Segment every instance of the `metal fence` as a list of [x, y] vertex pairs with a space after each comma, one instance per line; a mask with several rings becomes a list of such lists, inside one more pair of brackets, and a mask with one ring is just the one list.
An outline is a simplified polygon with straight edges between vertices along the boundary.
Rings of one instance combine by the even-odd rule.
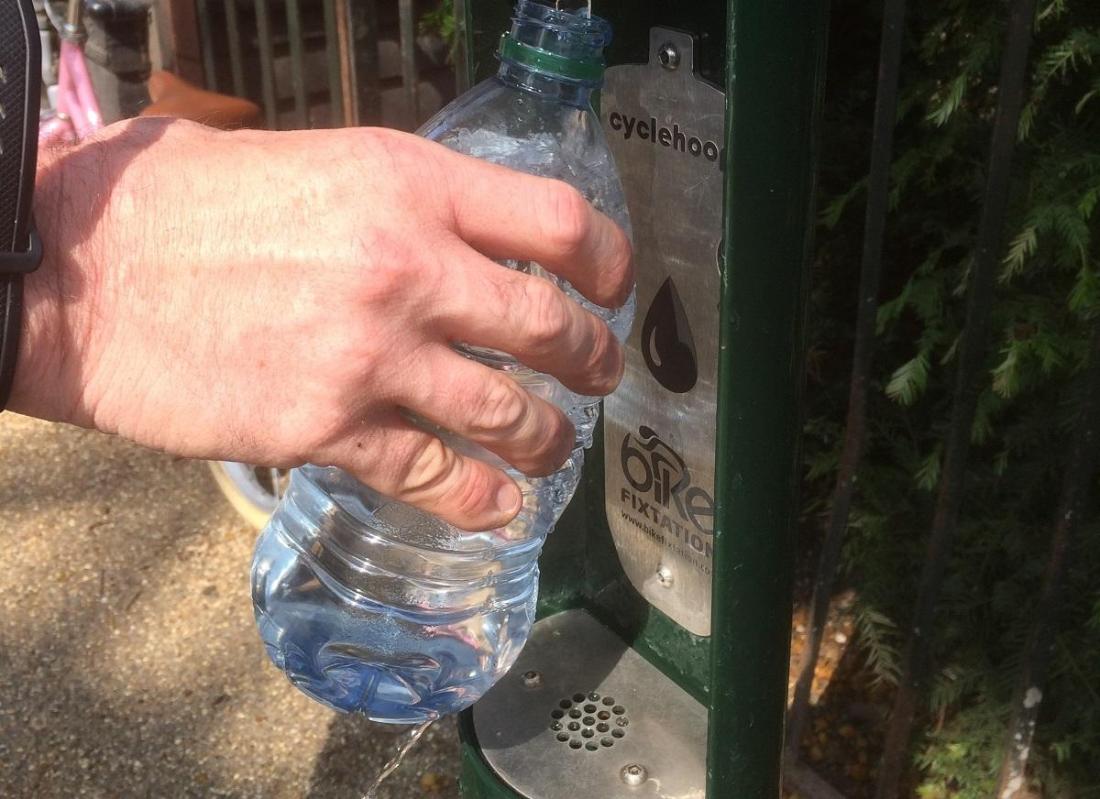
[[420, 31], [419, 18], [428, 6], [413, 0], [194, 0], [206, 88], [250, 99], [261, 105], [267, 127], [274, 129], [380, 124], [412, 130], [454, 95], [454, 69], [448, 62], [447, 44], [437, 33]]

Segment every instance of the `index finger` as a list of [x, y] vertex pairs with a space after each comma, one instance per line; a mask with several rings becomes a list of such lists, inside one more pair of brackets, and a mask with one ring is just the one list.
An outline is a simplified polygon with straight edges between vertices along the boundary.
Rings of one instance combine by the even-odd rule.
[[633, 285], [632, 252], [626, 233], [608, 217], [589, 204], [577, 189], [561, 181], [529, 175], [461, 155], [463, 163], [448, 173], [462, 179], [451, 190], [455, 232], [469, 244], [487, 256], [498, 259], [531, 260], [566, 280], [592, 302], [607, 308], [617, 308], [626, 301]]

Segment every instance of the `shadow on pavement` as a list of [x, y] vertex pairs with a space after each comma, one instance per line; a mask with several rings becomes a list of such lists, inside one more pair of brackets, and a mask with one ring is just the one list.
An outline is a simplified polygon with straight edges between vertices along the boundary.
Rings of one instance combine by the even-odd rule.
[[[0, 753], [0, 795], [6, 799], [232, 797], [246, 798], [357, 797], [389, 756], [394, 738], [359, 719], [340, 717], [300, 694], [269, 664], [254, 628], [247, 584], [254, 532], [241, 523], [217, 491], [204, 464], [175, 460], [107, 436], [5, 414], [0, 420]], [[456, 797], [457, 747], [453, 724], [444, 724], [412, 755], [384, 797]]]

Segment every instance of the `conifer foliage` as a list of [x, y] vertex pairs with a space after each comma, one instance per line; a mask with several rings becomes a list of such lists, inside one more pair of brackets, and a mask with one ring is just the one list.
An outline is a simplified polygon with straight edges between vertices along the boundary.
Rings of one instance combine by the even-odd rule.
[[[930, 628], [924, 631], [930, 672], [916, 699], [914, 727], [899, 795], [933, 799], [993, 797], [1044, 577], [1072, 444], [1080, 432], [1082, 383], [1100, 305], [1100, 4], [1092, 0], [1038, 0], [1007, 199], [1004, 235], [1000, 238], [988, 333], [978, 374], [963, 497]], [[880, 682], [893, 685], [903, 676], [905, 648], [937, 495], [943, 489], [945, 449], [972, 280], [1009, 11], [1013, 3], [996, 0], [947, 0], [911, 6], [907, 17], [877, 325], [876, 356], [869, 385], [866, 438], [842, 558], [843, 579], [858, 593], [856, 627], [867, 667]], [[805, 521], [808, 530], [820, 530], [827, 515], [843, 440], [855, 312], [882, 0], [834, 5], [821, 165], [822, 206], [811, 325]], [[1100, 796], [1100, 535], [1095, 503], [1085, 502], [1061, 574], [1042, 700], [1024, 783], [1045, 796]], [[1095, 474], [1081, 490], [1100, 496]]]

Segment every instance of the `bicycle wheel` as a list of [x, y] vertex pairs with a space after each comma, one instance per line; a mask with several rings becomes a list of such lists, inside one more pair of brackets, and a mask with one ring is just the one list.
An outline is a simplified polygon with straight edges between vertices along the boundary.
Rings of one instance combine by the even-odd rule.
[[277, 506], [279, 499], [288, 479], [288, 471], [233, 462], [219, 461], [209, 461], [208, 465], [219, 488], [237, 512], [252, 526], [258, 529], [263, 527]]

